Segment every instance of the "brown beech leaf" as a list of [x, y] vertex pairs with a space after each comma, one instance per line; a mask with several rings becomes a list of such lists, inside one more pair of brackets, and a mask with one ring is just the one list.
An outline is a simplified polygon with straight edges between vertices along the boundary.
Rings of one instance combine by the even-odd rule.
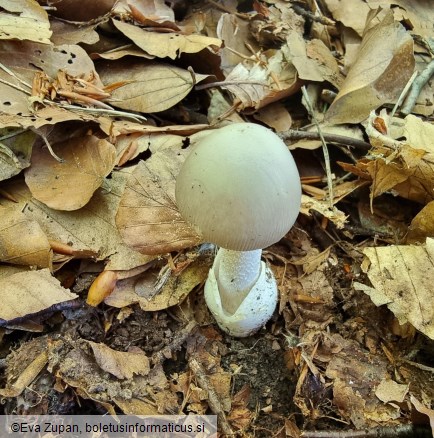
[[59, 163], [50, 153], [46, 147], [37, 147], [33, 149], [32, 164], [25, 174], [25, 180], [35, 198], [52, 208], [60, 210], [76, 210], [86, 205], [97, 188], [101, 186], [104, 179], [112, 170], [116, 159], [116, 151], [113, 145], [106, 140], [102, 140], [89, 134], [83, 138], [73, 138], [62, 144], [53, 145], [53, 149], [64, 161]]
[[175, 190], [175, 179], [184, 157], [180, 144], [177, 149], [173, 148], [163, 149], [156, 153], [146, 162], [140, 162], [131, 175], [122, 196], [116, 218], [116, 224], [126, 244], [138, 251], [147, 254], [161, 254], [196, 245], [200, 240], [199, 236], [194, 231], [182, 218], [176, 206], [174, 194]]
[[49, 269], [44, 269], [37, 271], [32, 271], [17, 273], [5, 278], [0, 279], [0, 301], [2, 304], [0, 307], [0, 320], [9, 321], [29, 315], [35, 314], [56, 304], [75, 299], [77, 296], [61, 286], [58, 280], [51, 275]]
[[383, 21], [368, 31], [363, 38], [356, 60], [351, 67], [345, 80], [336, 98], [326, 114], [327, 121], [331, 123], [357, 123], [367, 118], [370, 112], [387, 102], [393, 102], [399, 95], [413, 73], [415, 62], [413, 51], [413, 41], [410, 35], [400, 23], [394, 22], [389, 14]]
[[152, 63], [146, 64], [142, 62], [132, 62], [128, 63], [123, 61], [121, 62], [113, 62], [105, 64], [99, 71], [101, 78], [106, 85], [119, 82], [127, 82], [123, 85], [112, 92], [111, 103], [119, 108], [147, 113], [159, 112], [172, 107], [184, 98], [192, 89], [195, 84], [205, 79], [207, 75], [198, 75], [186, 70], [170, 65], [162, 63], [156, 64]]
[[144, 352], [136, 346], [133, 351], [125, 352], [117, 351], [110, 348], [104, 344], [88, 341], [93, 351], [96, 361], [100, 368], [120, 379], [131, 379], [134, 374], [146, 376], [150, 371], [150, 361]]
[[51, 241], [68, 242], [69, 249], [76, 253], [82, 251], [86, 253], [92, 252], [97, 254], [96, 260], [109, 260], [105, 269], [114, 271], [127, 270], [146, 264], [155, 258], [141, 254], [135, 251], [124, 243], [117, 229], [115, 222], [115, 216], [128, 174], [125, 169], [123, 171], [113, 171], [110, 179], [105, 180], [103, 188], [98, 189], [88, 204], [79, 210], [71, 211], [53, 210], [35, 199], [24, 182], [14, 181], [2, 186], [17, 200], [18, 204], [9, 201], [7, 205], [20, 209], [31, 219], [36, 220]]
[[196, 53], [210, 46], [220, 47], [222, 40], [197, 34], [185, 35], [178, 33], [165, 33], [151, 32], [140, 28], [140, 27], [116, 20], [111, 20], [118, 30], [133, 41], [136, 45], [149, 54], [162, 58], [168, 57], [172, 59], [176, 58], [182, 53]]
[[434, 291], [432, 287], [432, 280], [434, 261], [434, 239], [428, 237], [424, 245], [390, 245], [386, 247], [378, 247], [366, 248], [362, 251], [366, 257], [362, 265], [362, 270], [368, 275], [373, 287], [359, 283], [355, 283], [355, 288], [361, 290], [370, 296], [375, 305], [380, 306], [385, 304], [397, 318], [401, 325], [408, 322], [431, 339], [434, 339], [434, 309], [432, 305], [434, 298]]
[[161, 277], [158, 270], [154, 269], [149, 270], [137, 276], [118, 281], [114, 290], [109, 296], [104, 299], [105, 303], [111, 306], [121, 308], [138, 302], [140, 306], [144, 311], [158, 311], [181, 303], [194, 288], [205, 281], [207, 277], [212, 264], [212, 257], [205, 251], [199, 254], [199, 257], [190, 264], [179, 274], [175, 275], [168, 270]]
[[50, 29], [50, 24], [47, 13], [35, 0], [24, 0], [18, 1], [0, 0], [0, 6], [3, 10], [0, 14], [0, 39], [6, 39], [29, 40], [46, 44], [50, 44], [50, 37], [52, 33]]
[[0, 207], [0, 261], [14, 264], [34, 266], [41, 268], [51, 267], [51, 261], [52, 255], [50, 245], [47, 237], [37, 222], [28, 218], [25, 214], [13, 207]]

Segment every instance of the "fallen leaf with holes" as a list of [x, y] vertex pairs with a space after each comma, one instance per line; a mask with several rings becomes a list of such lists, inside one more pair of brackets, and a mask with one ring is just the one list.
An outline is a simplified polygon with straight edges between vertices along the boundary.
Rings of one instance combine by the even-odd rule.
[[118, 62], [114, 61], [104, 65], [98, 70], [103, 81], [107, 85], [114, 83], [125, 83], [112, 92], [112, 96], [109, 101], [115, 106], [123, 109], [149, 113], [159, 112], [172, 107], [184, 98], [192, 89], [195, 84], [205, 79], [208, 75], [200, 75], [165, 63], [145, 64], [142, 62]]
[[53, 157], [47, 147], [43, 146], [35, 147], [32, 154], [32, 164], [25, 174], [25, 180], [35, 198], [54, 209], [71, 211], [79, 209], [88, 203], [93, 194], [101, 185], [106, 177], [113, 169], [116, 158], [116, 151], [114, 146], [107, 141], [98, 138], [92, 135], [88, 135], [84, 137], [73, 138], [61, 144], [52, 145], [53, 150], [64, 162], [60, 162]]
[[351, 67], [341, 89], [327, 112], [326, 117], [328, 122], [337, 124], [342, 123], [357, 123], [368, 117], [370, 111], [377, 108], [386, 102], [394, 102], [397, 98], [413, 73], [415, 62], [413, 52], [413, 41], [410, 35], [401, 24], [393, 21], [393, 17], [389, 14], [383, 21], [371, 29], [365, 34], [360, 47], [357, 58]]
[[88, 342], [92, 349], [96, 361], [100, 368], [120, 379], [131, 379], [135, 375], [139, 375], [146, 376], [150, 371], [150, 361], [144, 352], [137, 347], [127, 352], [115, 351], [104, 344], [88, 341]]
[[359, 283], [355, 283], [355, 287], [369, 295], [376, 306], [386, 305], [397, 318], [401, 325], [408, 322], [431, 339], [434, 339], [434, 308], [432, 304], [434, 300], [434, 291], [432, 287], [432, 278], [434, 274], [434, 239], [428, 238], [424, 245], [392, 245], [384, 247], [365, 248], [363, 252], [366, 257], [362, 265], [363, 272], [367, 273], [373, 287]]
[[139, 47], [147, 53], [160, 58], [168, 57], [175, 60], [182, 53], [196, 53], [208, 47], [213, 47], [217, 48], [221, 46], [222, 41], [217, 38], [213, 38], [198, 34], [184, 35], [180, 33], [162, 33], [149, 31], [133, 25], [116, 20], [111, 20], [116, 28], [135, 43]]
[[2, 305], [0, 308], [0, 320], [7, 321], [12, 321], [26, 316], [35, 314], [52, 306], [63, 302], [73, 300], [79, 296], [62, 287], [57, 279], [53, 277], [48, 269], [38, 270], [19, 273], [0, 279], [0, 301]]
[[52, 257], [51, 248], [46, 235], [36, 221], [30, 219], [24, 214], [16, 208], [10, 208], [0, 207], [0, 261], [10, 263], [21, 265], [35, 266], [41, 268], [46, 268], [51, 267]]
[[47, 13], [37, 1], [33, 0], [24, 0], [12, 2], [7, 0], [0, 0], [0, 6], [3, 10], [0, 14], [0, 39], [6, 39], [29, 40], [40, 43], [51, 44], [50, 37], [52, 33], [50, 29], [50, 24]]
[[186, 153], [182, 148], [182, 139], [180, 138], [177, 147], [160, 148], [145, 162], [140, 162], [130, 176], [121, 199], [116, 217], [116, 223], [122, 237], [127, 245], [144, 254], [161, 254], [196, 245], [200, 241], [200, 237], [181, 216], [175, 204], [175, 179]]

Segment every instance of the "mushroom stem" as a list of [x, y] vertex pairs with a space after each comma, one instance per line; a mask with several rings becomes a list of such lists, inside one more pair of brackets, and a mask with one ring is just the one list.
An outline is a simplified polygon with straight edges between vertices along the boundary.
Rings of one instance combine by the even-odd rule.
[[234, 314], [258, 279], [261, 269], [261, 249], [249, 251], [237, 251], [220, 248], [216, 257], [214, 268], [223, 309], [230, 314]]

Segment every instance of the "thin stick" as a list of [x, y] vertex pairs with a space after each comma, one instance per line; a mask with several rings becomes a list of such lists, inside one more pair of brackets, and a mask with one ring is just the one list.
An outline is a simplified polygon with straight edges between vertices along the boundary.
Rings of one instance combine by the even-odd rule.
[[322, 143], [323, 153], [325, 161], [326, 172], [327, 178], [327, 184], [329, 192], [329, 198], [330, 208], [333, 209], [333, 186], [331, 169], [330, 164], [330, 160], [327, 145], [321, 131], [320, 126], [316, 118], [305, 86], [301, 86], [302, 93], [307, 103], [308, 110], [317, 128], [320, 139]]
[[394, 438], [405, 437], [409, 438], [415, 436], [420, 438], [431, 435], [428, 433], [425, 435], [422, 430], [418, 430], [417, 434], [415, 428], [412, 424], [408, 425], [400, 425], [396, 427], [382, 427], [370, 428], [362, 430], [334, 431], [333, 430], [327, 431], [303, 431], [300, 438]]
[[196, 378], [198, 384], [201, 389], [205, 390], [208, 394], [208, 403], [211, 410], [218, 418], [218, 422], [222, 430], [225, 435], [234, 435], [233, 431], [227, 420], [223, 407], [217, 394], [201, 363], [195, 358], [191, 358], [188, 362], [190, 369]]
[[434, 60], [432, 60], [423, 71], [419, 75], [414, 81], [410, 92], [408, 95], [403, 107], [402, 106], [401, 113], [407, 116], [411, 112], [413, 108], [422, 89], [434, 74]]
[[[323, 133], [323, 137], [327, 143], [335, 143], [339, 144], [353, 147], [360, 150], [367, 151], [373, 147], [370, 144], [362, 140], [357, 139], [350, 137], [332, 134]], [[316, 140], [320, 140], [321, 138], [319, 132], [310, 132], [299, 130], [295, 130], [291, 129], [278, 134], [284, 140], [299, 140], [303, 139]]]
[[409, 89], [412, 85], [418, 73], [415, 71], [405, 86], [396, 103], [389, 117], [393, 117], [398, 107], [399, 107], [406, 96]]

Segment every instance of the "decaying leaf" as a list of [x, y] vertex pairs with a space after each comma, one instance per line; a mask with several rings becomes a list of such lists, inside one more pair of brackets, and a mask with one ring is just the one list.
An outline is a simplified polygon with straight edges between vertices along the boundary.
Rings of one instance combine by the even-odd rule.
[[38, 271], [31, 271], [14, 274], [8, 277], [0, 279], [0, 300], [2, 304], [0, 308], [0, 320], [7, 321], [11, 321], [26, 316], [35, 314], [56, 304], [72, 300], [79, 296], [62, 287], [57, 279], [53, 277], [48, 269], [43, 269]]
[[181, 68], [162, 63], [148, 64], [141, 62], [112, 62], [103, 66], [99, 71], [102, 79], [106, 85], [113, 83], [123, 83], [125, 84], [113, 91], [111, 101], [113, 105], [123, 109], [151, 113], [162, 111], [173, 106], [185, 97], [192, 89], [194, 85], [207, 77], [206, 75], [199, 75]]
[[50, 37], [52, 33], [50, 29], [50, 24], [47, 13], [36, 0], [22, 0], [18, 1], [0, 0], [0, 6], [3, 10], [0, 14], [0, 39], [6, 39], [29, 40], [50, 45]]
[[26, 182], [35, 198], [52, 208], [60, 210], [76, 210], [86, 205], [93, 194], [101, 185], [104, 179], [113, 169], [116, 157], [115, 147], [107, 141], [98, 138], [92, 135], [88, 135], [83, 138], [74, 138], [62, 144], [53, 145], [53, 150], [64, 162], [57, 161], [50, 153], [49, 149], [41, 146], [33, 149], [32, 160], [32, 165], [26, 172], [25, 176]]
[[108, 347], [104, 344], [88, 341], [88, 342], [92, 349], [97, 363], [103, 370], [113, 375], [119, 379], [131, 379], [134, 374], [143, 376], [148, 374], [150, 371], [150, 361], [144, 352], [138, 348], [128, 352], [123, 352], [114, 350]]
[[347, 218], [345, 214], [341, 211], [335, 207], [331, 211], [329, 201], [321, 200], [321, 201], [305, 195], [302, 195], [302, 199], [301, 210], [300, 210], [303, 214], [310, 215], [309, 211], [314, 210], [318, 212], [328, 219], [332, 221], [338, 228], [343, 228]]
[[146, 162], [140, 162], [130, 176], [123, 194], [116, 217], [116, 224], [126, 244], [138, 251], [147, 254], [161, 254], [196, 245], [200, 240], [199, 236], [185, 221], [181, 216], [175, 204], [175, 179], [185, 155], [185, 151], [179, 142], [176, 148], [162, 148], [158, 151]]
[[156, 270], [149, 270], [138, 276], [118, 281], [114, 290], [105, 300], [105, 303], [114, 307], [124, 307], [138, 302], [140, 306], [144, 311], [156, 311], [180, 304], [194, 288], [205, 281], [212, 263], [212, 258], [205, 253], [191, 263], [177, 275], [168, 269], [163, 273]]
[[432, 304], [434, 300], [434, 293], [431, 279], [434, 274], [434, 239], [428, 238], [424, 245], [392, 245], [384, 247], [365, 248], [363, 252], [367, 258], [361, 267], [368, 275], [373, 287], [367, 286], [359, 283], [355, 284], [356, 288], [362, 290], [369, 295], [373, 302], [378, 306], [386, 304], [389, 309], [393, 312], [401, 324], [409, 322], [417, 329], [430, 338], [434, 340], [434, 308]]
[[30, 219], [17, 209], [12, 207], [0, 207], [0, 261], [10, 263], [21, 265], [35, 266], [41, 268], [47, 268], [51, 267], [52, 252], [47, 237], [37, 222]]
[[364, 36], [357, 58], [351, 68], [335, 100], [327, 112], [327, 120], [331, 123], [356, 123], [362, 121], [369, 115], [370, 111], [377, 108], [386, 102], [394, 101], [399, 95], [413, 72], [415, 63], [413, 52], [413, 41], [410, 35], [400, 23], [395, 23], [389, 15], [380, 23], [368, 31]]
[[37, 221], [50, 240], [61, 242], [67, 242], [73, 250], [82, 251], [91, 251], [98, 254], [97, 260], [109, 259], [106, 269], [111, 270], [128, 270], [147, 263], [154, 257], [143, 255], [125, 245], [115, 225], [115, 215], [128, 173], [123, 172], [112, 172], [112, 178], [104, 182], [104, 189], [99, 189], [94, 195], [91, 202], [80, 210], [72, 211], [65, 211], [53, 210], [32, 198], [31, 194], [25, 185], [15, 184], [11, 186], [11, 193], [19, 202], [20, 207], [28, 217]]
[[213, 46], [218, 48], [221, 44], [221, 40], [197, 34], [185, 35], [178, 33], [167, 33], [151, 32], [133, 25], [116, 20], [112, 20], [115, 27], [134, 42], [139, 47], [147, 53], [162, 58], [168, 57], [174, 59], [182, 53], [196, 53], [208, 47]]

